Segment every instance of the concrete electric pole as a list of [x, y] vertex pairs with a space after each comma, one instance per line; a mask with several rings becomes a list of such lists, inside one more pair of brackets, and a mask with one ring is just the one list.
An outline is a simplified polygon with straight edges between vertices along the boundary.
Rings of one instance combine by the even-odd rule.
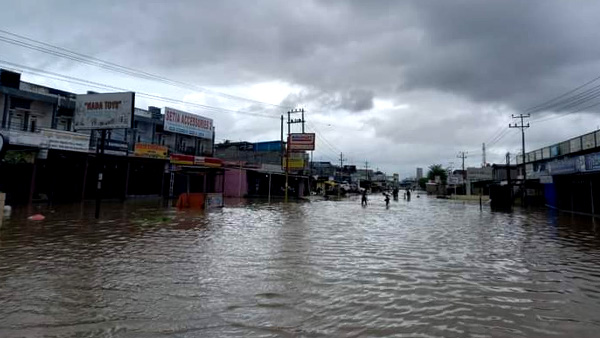
[[525, 184], [526, 180], [526, 167], [525, 163], [526, 158], [525, 149], [525, 137], [524, 130], [530, 126], [528, 122], [525, 126], [524, 119], [529, 118], [531, 114], [524, 114], [514, 115], [513, 113], [512, 118], [515, 119], [520, 119], [520, 124], [516, 123], [512, 124], [509, 124], [509, 128], [520, 128], [522, 136], [522, 164], [523, 182], [522, 180], [523, 197], [522, 204], [525, 206], [527, 193]]

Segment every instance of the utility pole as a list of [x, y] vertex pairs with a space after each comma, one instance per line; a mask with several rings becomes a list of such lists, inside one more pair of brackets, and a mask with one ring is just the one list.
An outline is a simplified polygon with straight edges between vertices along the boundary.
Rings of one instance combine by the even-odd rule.
[[[462, 167], [463, 187], [463, 193], [466, 194], [467, 194], [466, 185], [467, 184], [466, 179], [465, 164], [465, 160], [468, 156], [467, 155], [468, 152], [462, 151], [457, 155], [457, 159], [458, 158], [462, 159]], [[469, 188], [471, 188], [470, 183], [469, 181]], [[470, 191], [469, 189], [469, 193], [470, 195]]]
[[482, 153], [483, 158], [482, 167], [485, 167], [486, 165], [486, 150], [485, 143], [482, 143]]
[[514, 115], [513, 113], [512, 118], [515, 119], [520, 119], [520, 124], [516, 123], [512, 124], [509, 124], [509, 128], [520, 128], [522, 136], [522, 160], [523, 184], [522, 182], [523, 195], [522, 204], [525, 205], [526, 203], [526, 198], [527, 194], [526, 187], [526, 171], [525, 158], [526, 160], [525, 153], [525, 137], [524, 130], [530, 127], [529, 123], [524, 124], [524, 119], [530, 117], [530, 114], [524, 114]]
[[457, 155], [457, 159], [458, 158], [462, 159], [462, 165], [463, 177], [465, 174], [465, 160], [468, 156], [467, 155], [468, 152], [462, 151]]
[[510, 153], [508, 152], [506, 153], [506, 157], [507, 179], [507, 183], [512, 194], [511, 182], [510, 167]]
[[343, 154], [344, 153], [340, 152], [340, 172], [339, 170], [340, 176], [340, 184], [338, 184], [338, 200], [341, 196], [341, 185], [343, 170], [343, 163], [344, 161]]
[[[300, 109], [293, 109], [287, 112], [288, 118], [287, 125], [288, 123], [288, 141], [286, 146], [285, 161], [285, 202], [288, 202], [289, 178], [289, 165], [290, 150], [291, 143], [290, 145], [291, 124], [302, 123], [302, 129], [304, 133], [304, 122], [305, 124], [304, 115], [304, 109], [302, 108]], [[290, 115], [294, 113], [302, 113], [302, 118], [293, 120], [292, 120]]]
[[368, 170], [368, 166], [369, 162], [367, 161], [365, 161], [365, 174], [367, 178], [367, 182], [368, 181], [370, 180]]

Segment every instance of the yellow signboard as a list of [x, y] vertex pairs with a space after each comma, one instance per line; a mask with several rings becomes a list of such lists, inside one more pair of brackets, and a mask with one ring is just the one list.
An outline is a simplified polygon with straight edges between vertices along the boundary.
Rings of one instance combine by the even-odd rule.
[[[297, 170], [304, 169], [305, 167], [305, 162], [303, 158], [290, 158], [289, 161], [289, 169], [292, 170]], [[285, 163], [285, 157], [283, 161], [282, 160], [284, 171], [286, 166]]]
[[140, 143], [136, 143], [134, 153], [135, 156], [153, 158], [163, 159], [167, 159], [168, 147], [164, 146], [152, 144]]

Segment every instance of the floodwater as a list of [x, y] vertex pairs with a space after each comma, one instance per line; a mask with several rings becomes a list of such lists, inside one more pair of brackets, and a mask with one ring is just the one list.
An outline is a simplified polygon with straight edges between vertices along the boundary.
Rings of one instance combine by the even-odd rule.
[[389, 337], [598, 337], [600, 333], [600, 239], [593, 218], [556, 214], [546, 210], [493, 212], [486, 205], [481, 212], [478, 204], [413, 196], [412, 201], [392, 201], [386, 210], [382, 196], [370, 196], [370, 205], [363, 209], [358, 198], [307, 203], [234, 203], [222, 209], [208, 212], [175, 210], [153, 200], [103, 204], [103, 221], [93, 221], [93, 206], [66, 206], [44, 211], [47, 217], [43, 222], [25, 221], [26, 210], [16, 210], [0, 231], [0, 337]]

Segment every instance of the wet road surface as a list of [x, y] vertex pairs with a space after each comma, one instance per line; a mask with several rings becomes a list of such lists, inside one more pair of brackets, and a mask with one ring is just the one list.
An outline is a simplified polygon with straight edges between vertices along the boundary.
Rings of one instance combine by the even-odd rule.
[[101, 222], [93, 220], [93, 205], [56, 207], [43, 222], [24, 221], [26, 210], [16, 210], [0, 230], [0, 337], [8, 337], [350, 337], [599, 337], [600, 325], [600, 238], [592, 218], [556, 214], [546, 210], [503, 212], [479, 211], [479, 204], [412, 196], [412, 201], [393, 201], [386, 210], [382, 196], [370, 196], [370, 206], [362, 208], [358, 197], [338, 202], [233, 204], [223, 209], [208, 212], [178, 211], [155, 201], [132, 201], [125, 204], [105, 203]]

